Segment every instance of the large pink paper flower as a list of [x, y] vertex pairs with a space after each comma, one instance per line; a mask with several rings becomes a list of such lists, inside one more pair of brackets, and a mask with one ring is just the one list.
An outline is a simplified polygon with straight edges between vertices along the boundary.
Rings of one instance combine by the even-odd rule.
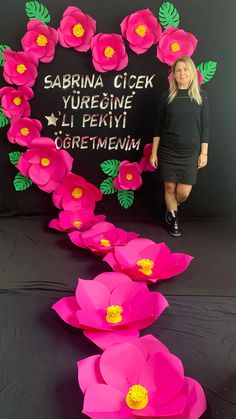
[[109, 252], [116, 246], [123, 246], [127, 244], [131, 240], [140, 236], [136, 233], [132, 232], [126, 232], [125, 230], [115, 227], [112, 223], [106, 222], [101, 222], [94, 225], [91, 229], [84, 232], [73, 232], [69, 234], [71, 241], [78, 246], [82, 248], [86, 248], [98, 254], [105, 254]]
[[118, 176], [114, 179], [114, 185], [116, 189], [121, 190], [137, 190], [142, 184], [141, 170], [139, 164], [135, 162], [133, 163], [130, 162], [126, 160], [125, 160], [120, 163]]
[[158, 45], [157, 50], [157, 58], [161, 61], [169, 65], [173, 65], [176, 60], [182, 56], [186, 56], [191, 57], [196, 48], [198, 40], [193, 34], [183, 31], [185, 30], [174, 27], [168, 27], [163, 33]]
[[37, 60], [33, 59], [28, 53], [24, 52], [15, 52], [11, 50], [7, 49], [3, 51], [3, 55], [5, 60], [4, 70], [3, 75], [5, 80], [10, 84], [15, 84], [19, 86], [23, 85], [24, 86], [32, 87], [34, 84], [38, 74], [37, 69]]
[[0, 89], [0, 95], [1, 99], [2, 111], [8, 118], [17, 117], [26, 117], [30, 116], [31, 109], [28, 100], [33, 98], [34, 94], [31, 88], [25, 87], [23, 86], [16, 89], [12, 87], [4, 87]]
[[107, 262], [111, 266], [114, 271], [122, 272], [126, 274], [134, 280], [148, 281], [155, 282], [175, 276], [181, 273], [186, 269], [193, 258], [187, 254], [181, 253], [172, 253], [165, 243], [155, 243], [154, 241], [144, 238], [138, 238], [133, 240], [132, 240], [126, 245], [121, 247], [115, 246], [113, 251], [106, 255], [103, 260]]
[[17, 167], [24, 176], [28, 176], [39, 188], [49, 193], [55, 190], [60, 183], [64, 175], [71, 171], [73, 159], [66, 150], [57, 150], [54, 141], [51, 139], [46, 137], [42, 137], [33, 140], [30, 145], [29, 149], [21, 156], [18, 162]]
[[94, 419], [135, 419], [152, 417], [156, 419], [166, 418], [171, 419], [198, 419], [206, 409], [206, 399], [202, 388], [198, 382], [184, 375], [184, 370], [181, 360], [173, 354], [159, 341], [151, 335], [148, 335], [130, 342], [111, 345], [102, 354], [89, 357], [78, 362], [78, 378], [81, 389], [85, 395], [83, 413]]
[[19, 144], [19, 145], [28, 147], [32, 141], [34, 139], [40, 137], [40, 133], [42, 129], [42, 125], [40, 121], [36, 119], [24, 118], [12, 118], [10, 128], [7, 134], [8, 138], [8, 140], [12, 143]]
[[69, 210], [77, 210], [83, 208], [89, 209], [93, 211], [95, 208], [95, 202], [102, 199], [102, 193], [97, 187], [90, 183], [86, 181], [83, 177], [71, 173], [65, 176], [61, 184], [55, 191], [52, 198], [55, 206], [60, 209]]
[[105, 220], [106, 216], [101, 214], [102, 215], [94, 215], [93, 211], [89, 209], [79, 209], [81, 210], [70, 211], [72, 210], [61, 211], [59, 214], [59, 219], [52, 219], [49, 224], [49, 227], [53, 228], [59, 231], [66, 232], [70, 232], [76, 230], [84, 231], [84, 230], [88, 229], [92, 226], [97, 223]]
[[72, 47], [79, 51], [83, 52], [88, 51], [91, 45], [91, 40], [96, 30], [96, 22], [92, 17], [87, 14], [83, 13], [83, 11], [76, 7], [70, 6], [64, 11], [63, 18], [60, 23], [60, 28], [58, 29], [59, 39], [59, 43], [64, 47], [68, 48]]
[[24, 51], [28, 53], [32, 57], [37, 60], [44, 62], [50, 62], [53, 60], [55, 52], [55, 48], [58, 41], [58, 36], [57, 31], [53, 28], [49, 27], [37, 19], [33, 19], [28, 22], [27, 27], [27, 32], [24, 36], [21, 41]]
[[[204, 79], [200, 71], [198, 69], [197, 71], [198, 84], [199, 86], [203, 83], [203, 79]], [[173, 76], [171, 72], [168, 77], [169, 84], [172, 82]]]
[[143, 156], [140, 161], [139, 164], [141, 171], [147, 171], [152, 172], [156, 170], [150, 162], [150, 158], [152, 150], [152, 144], [146, 144], [143, 151]]
[[100, 72], [105, 72], [109, 71], [114, 70], [118, 71], [123, 69], [127, 66], [128, 62], [128, 56], [126, 52], [124, 41], [120, 35], [112, 33], [108, 34], [99, 33], [93, 38], [91, 43], [92, 53], [92, 58], [93, 64], [96, 70]]
[[117, 343], [134, 337], [139, 335], [138, 331], [152, 324], [160, 315], [168, 305], [167, 300], [158, 292], [150, 292], [146, 284], [139, 284], [135, 283], [127, 276], [121, 273], [109, 272], [105, 272], [95, 277], [93, 281], [79, 279], [75, 297], [66, 297], [61, 299], [53, 305], [53, 308], [64, 321], [73, 326], [83, 329], [87, 337], [103, 349], [113, 343]]
[[147, 51], [152, 45], [157, 43], [161, 37], [162, 33], [161, 26], [157, 20], [157, 19], [149, 9], [143, 9], [125, 17], [125, 18], [121, 23], [121, 28], [122, 34], [129, 42], [130, 48], [138, 54], [141, 54]]

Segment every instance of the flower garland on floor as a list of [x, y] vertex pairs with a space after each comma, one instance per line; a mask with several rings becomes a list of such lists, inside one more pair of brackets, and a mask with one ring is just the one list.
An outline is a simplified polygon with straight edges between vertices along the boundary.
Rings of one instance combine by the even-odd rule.
[[[78, 374], [79, 384], [84, 395], [84, 413], [95, 419], [161, 417], [185, 419], [198, 419], [206, 409], [205, 395], [200, 384], [185, 375], [182, 362], [152, 335], [139, 336], [139, 331], [151, 325], [168, 306], [167, 300], [158, 292], [150, 292], [147, 283], [160, 281], [178, 275], [188, 267], [193, 257], [180, 253], [172, 253], [164, 243], [156, 243], [133, 232], [127, 232], [106, 221], [104, 214], [94, 215], [96, 202], [102, 199], [102, 192], [106, 194], [117, 192], [119, 202], [126, 209], [133, 203], [133, 192], [142, 185], [141, 172], [152, 170], [149, 163], [150, 144], [146, 145], [142, 159], [139, 163], [126, 161], [110, 160], [102, 162], [101, 168], [109, 177], [103, 181], [100, 190], [80, 176], [72, 172], [73, 159], [66, 150], [57, 150], [53, 139], [41, 136], [42, 125], [39, 120], [30, 118], [31, 109], [29, 101], [34, 95], [32, 89], [38, 73], [38, 62], [48, 63], [53, 60], [57, 43], [66, 48], [73, 48], [78, 52], [87, 52], [91, 47], [93, 67], [99, 72], [124, 69], [128, 64], [128, 57], [123, 37], [127, 40], [131, 49], [138, 54], [144, 54], [152, 45], [157, 44], [157, 58], [170, 66], [181, 55], [191, 56], [198, 45], [195, 36], [179, 28], [179, 15], [175, 7], [169, 2], [164, 2], [159, 11], [159, 19], [165, 31], [149, 9], [140, 10], [125, 17], [121, 23], [121, 34], [96, 34], [96, 21], [75, 6], [68, 7], [64, 13], [58, 30], [46, 25], [51, 20], [48, 10], [36, 1], [26, 2], [26, 11], [30, 21], [21, 42], [23, 51], [15, 52], [5, 45], [0, 46], [0, 61], [4, 66], [3, 75], [7, 83], [16, 85], [16, 87], [5, 86], [0, 91], [2, 110], [0, 120], [3, 127], [11, 120], [8, 141], [28, 148], [24, 153], [17, 151], [10, 153], [10, 160], [20, 171], [14, 180], [15, 190], [25, 190], [33, 181], [41, 190], [52, 194], [53, 204], [60, 210], [58, 218], [51, 220], [50, 227], [67, 233], [71, 241], [79, 247], [88, 249], [98, 255], [102, 255], [114, 272], [105, 272], [97, 276], [91, 281], [80, 279], [74, 296], [62, 298], [52, 307], [64, 321], [75, 327], [83, 330], [84, 335], [102, 349], [103, 353], [86, 358], [78, 362]], [[215, 73], [216, 63], [210, 61], [199, 66], [199, 83], [208, 81]]]

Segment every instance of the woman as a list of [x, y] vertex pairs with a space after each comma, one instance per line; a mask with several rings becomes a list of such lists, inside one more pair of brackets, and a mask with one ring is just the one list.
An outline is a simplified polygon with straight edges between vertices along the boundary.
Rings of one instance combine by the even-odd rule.
[[197, 170], [207, 165], [208, 151], [209, 124], [208, 117], [208, 101], [206, 92], [199, 89], [197, 73], [196, 68], [192, 60], [188, 57], [181, 57], [173, 64], [169, 91], [163, 93], [160, 103], [153, 141], [152, 151], [150, 159], [151, 164], [158, 169], [158, 176], [160, 180], [164, 182], [165, 194], [165, 200], [167, 209], [165, 218], [169, 228], [169, 232], [172, 236], [179, 237], [181, 233], [177, 209], [178, 204], [184, 202], [188, 197], [197, 178]]

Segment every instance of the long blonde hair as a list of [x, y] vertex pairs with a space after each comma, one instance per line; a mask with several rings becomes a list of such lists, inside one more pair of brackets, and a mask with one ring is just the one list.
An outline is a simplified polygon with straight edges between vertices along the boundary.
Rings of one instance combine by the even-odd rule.
[[191, 58], [185, 56], [181, 56], [183, 57], [178, 58], [173, 65], [171, 70], [172, 78], [170, 83], [168, 99], [168, 103], [170, 103], [174, 99], [177, 94], [178, 90], [178, 85], [176, 81], [174, 76], [175, 70], [177, 63], [181, 62], [185, 63], [189, 70], [191, 75], [191, 79], [190, 84], [188, 88], [188, 93], [191, 99], [191, 100], [195, 100], [200, 106], [202, 103], [202, 99], [199, 88], [198, 81], [197, 71], [194, 63]]

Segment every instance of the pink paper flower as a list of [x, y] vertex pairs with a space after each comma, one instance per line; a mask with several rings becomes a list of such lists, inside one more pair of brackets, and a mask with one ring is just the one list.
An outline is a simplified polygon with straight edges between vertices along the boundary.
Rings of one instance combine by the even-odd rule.
[[152, 172], [156, 170], [152, 165], [150, 162], [150, 158], [152, 150], [152, 144], [146, 144], [143, 151], [143, 156], [140, 161], [139, 164], [141, 171], [147, 171]]
[[34, 84], [38, 74], [37, 69], [37, 60], [33, 59], [28, 53], [24, 52], [15, 52], [11, 50], [7, 49], [3, 51], [3, 55], [5, 60], [4, 70], [3, 75], [5, 80], [10, 84], [15, 84], [19, 86], [24, 85], [22, 86], [32, 87]]
[[133, 419], [153, 417], [157, 419], [165, 417], [171, 419], [198, 419], [206, 409], [206, 399], [202, 388], [198, 382], [184, 375], [184, 370], [181, 360], [173, 354], [159, 341], [151, 335], [148, 335], [130, 342], [111, 345], [100, 355], [91, 356], [78, 362], [78, 378], [81, 389], [85, 395], [83, 413], [94, 419]]
[[94, 215], [93, 211], [86, 209], [79, 209], [81, 210], [70, 211], [72, 210], [61, 211], [59, 214], [59, 219], [52, 219], [49, 224], [49, 227], [53, 228], [59, 231], [66, 232], [70, 232], [76, 230], [84, 231], [84, 230], [88, 229], [92, 226], [97, 223], [105, 220], [106, 216], [104, 215]]
[[84, 232], [73, 232], [69, 234], [71, 241], [75, 244], [80, 247], [89, 249], [97, 254], [105, 254], [109, 252], [116, 246], [123, 246], [127, 244], [131, 240], [140, 236], [136, 233], [132, 232], [126, 232], [125, 230], [115, 227], [112, 223], [106, 222], [101, 222], [94, 225], [91, 229]]
[[42, 61], [47, 63], [52, 61], [54, 57], [55, 52], [55, 48], [58, 41], [58, 36], [57, 31], [53, 28], [49, 27], [37, 19], [33, 19], [28, 22], [27, 27], [27, 32], [24, 36], [21, 41], [24, 51], [28, 53], [33, 59]]
[[83, 177], [71, 173], [65, 176], [61, 184], [55, 191], [52, 198], [55, 206], [60, 209], [69, 210], [76, 210], [84, 208], [94, 211], [95, 207], [95, 202], [102, 199], [102, 193], [97, 187], [90, 183], [86, 181]]
[[143, 9], [125, 17], [125, 19], [121, 22], [121, 26], [122, 36], [126, 38], [128, 41], [131, 49], [138, 54], [141, 54], [147, 51], [152, 45], [157, 43], [161, 37], [162, 33], [161, 26], [157, 20], [157, 19], [149, 9]]
[[[198, 69], [197, 71], [198, 83], [199, 87], [201, 85], [203, 81], [203, 77], [200, 71]], [[168, 77], [169, 84], [170, 84], [173, 78], [172, 73], [170, 73]]]
[[16, 118], [12, 118], [10, 128], [7, 134], [8, 138], [8, 140], [12, 143], [19, 144], [19, 145], [28, 147], [32, 141], [34, 139], [40, 137], [40, 133], [42, 129], [42, 125], [40, 121], [36, 119], [24, 118], [20, 118], [14, 117]]
[[107, 262], [112, 268], [115, 271], [121, 272], [127, 275], [134, 280], [157, 282], [177, 275], [181, 273], [186, 269], [193, 258], [187, 254], [181, 253], [172, 253], [165, 243], [155, 243], [154, 241], [144, 238], [139, 238], [132, 240], [126, 245], [121, 247], [115, 246], [113, 251], [106, 255], [103, 260]]
[[91, 40], [96, 30], [96, 22], [92, 17], [87, 14], [83, 13], [83, 11], [76, 7], [70, 6], [64, 11], [63, 18], [60, 23], [60, 27], [58, 30], [59, 39], [59, 43], [64, 47], [68, 48], [72, 47], [76, 50], [82, 52], [88, 51], [91, 45]]
[[114, 70], [118, 71], [123, 69], [127, 66], [128, 62], [128, 56], [126, 52], [124, 41], [120, 35], [112, 33], [108, 34], [99, 33], [93, 38], [91, 43], [93, 64], [96, 70], [100, 72], [105, 72], [109, 71]]
[[135, 283], [127, 276], [123, 274], [112, 272], [105, 272], [95, 277], [93, 281], [79, 279], [75, 297], [66, 297], [61, 299], [53, 305], [53, 308], [62, 319], [67, 323], [73, 326], [83, 329], [86, 336], [104, 350], [110, 344], [115, 343], [132, 338], [139, 335], [138, 331], [152, 324], [160, 315], [168, 305], [167, 300], [158, 292], [150, 292], [146, 284], [139, 284]]
[[126, 160], [125, 160], [120, 163], [118, 176], [114, 179], [114, 185], [116, 189], [121, 190], [137, 190], [142, 184], [141, 170], [139, 164], [135, 162], [133, 163], [130, 162]]
[[54, 142], [52, 139], [45, 137], [37, 138], [32, 141], [29, 148], [20, 158], [16, 167], [17, 167], [24, 176], [28, 176], [39, 188], [49, 193], [55, 190], [60, 183], [64, 175], [71, 171], [73, 159], [66, 150], [57, 150]]
[[4, 87], [0, 89], [0, 95], [1, 99], [2, 111], [7, 118], [18, 117], [26, 117], [30, 116], [31, 109], [28, 100], [34, 97], [32, 89], [27, 87], [21, 87], [15, 89], [12, 87]]
[[182, 56], [186, 56], [191, 57], [196, 48], [198, 40], [193, 34], [185, 32], [183, 29], [172, 27], [168, 27], [163, 33], [158, 45], [157, 50], [157, 58], [161, 61], [169, 65], [173, 65], [176, 60]]

